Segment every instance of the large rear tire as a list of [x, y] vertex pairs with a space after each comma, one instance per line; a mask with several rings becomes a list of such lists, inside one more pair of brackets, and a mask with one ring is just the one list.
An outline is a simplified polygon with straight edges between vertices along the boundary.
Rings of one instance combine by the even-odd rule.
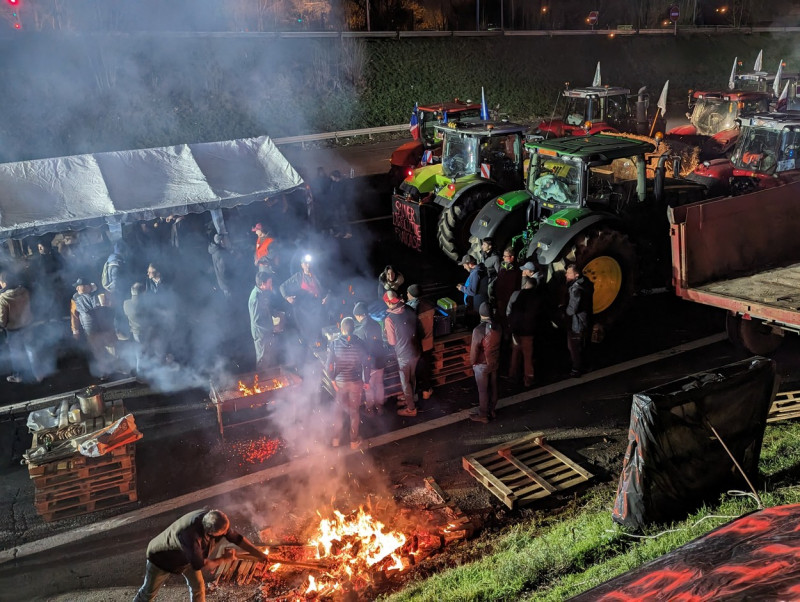
[[497, 194], [496, 190], [487, 190], [477, 190], [473, 193], [467, 192], [461, 197], [457, 199], [453, 205], [445, 209], [439, 216], [437, 237], [441, 250], [452, 260], [459, 261], [464, 254], [470, 252], [470, 229], [472, 222], [485, 204]]
[[595, 323], [606, 329], [622, 315], [629, 305], [634, 295], [638, 266], [635, 246], [625, 234], [606, 226], [580, 234], [573, 242], [571, 249], [563, 258], [559, 265], [560, 269], [564, 269], [566, 263], [574, 262], [580, 271], [594, 283], [593, 309]]
[[783, 336], [774, 332], [772, 328], [757, 320], [744, 320], [739, 315], [728, 314], [726, 318], [726, 330], [729, 340], [736, 346], [742, 348], [755, 355], [770, 355], [778, 349], [783, 341]]

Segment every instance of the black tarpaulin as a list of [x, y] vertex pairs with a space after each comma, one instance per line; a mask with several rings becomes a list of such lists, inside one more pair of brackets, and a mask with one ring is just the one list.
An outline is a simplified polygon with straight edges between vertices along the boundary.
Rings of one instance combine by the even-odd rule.
[[572, 602], [619, 602], [676, 600], [698, 602], [726, 600], [800, 600], [800, 504], [769, 508], [749, 514], [715, 529], [707, 534], [655, 560], [572, 598]]
[[712, 431], [713, 427], [751, 481], [755, 480], [767, 415], [777, 387], [775, 365], [770, 359], [755, 357], [706, 372], [695, 374], [633, 396], [628, 444], [612, 516], [614, 521], [630, 529], [639, 530], [648, 523], [668, 521], [682, 516], [698, 507], [703, 501], [716, 499], [719, 493], [731, 488], [744, 488], [746, 484], [730, 457]]

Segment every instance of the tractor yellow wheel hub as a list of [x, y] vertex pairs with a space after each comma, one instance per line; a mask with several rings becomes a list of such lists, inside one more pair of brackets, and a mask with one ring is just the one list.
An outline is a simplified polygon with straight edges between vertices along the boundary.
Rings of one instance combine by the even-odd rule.
[[593, 313], [597, 314], [606, 310], [612, 305], [618, 296], [622, 286], [622, 270], [617, 260], [609, 256], [600, 256], [591, 260], [584, 268], [583, 274], [591, 280], [594, 286], [593, 303]]

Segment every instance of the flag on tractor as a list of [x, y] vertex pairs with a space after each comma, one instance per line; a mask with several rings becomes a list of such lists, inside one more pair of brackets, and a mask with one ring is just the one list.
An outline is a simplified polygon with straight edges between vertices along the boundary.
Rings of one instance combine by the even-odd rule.
[[735, 57], [734, 60], [732, 70], [729, 78], [728, 87], [730, 89], [734, 89], [735, 87], [735, 78], [737, 65], [738, 57]]
[[480, 114], [481, 120], [487, 121], [490, 120], [489, 110], [486, 101], [485, 96], [484, 89], [482, 86], [481, 95], [481, 110]]
[[759, 53], [756, 59], [754, 66], [754, 71], [757, 72], [761, 72], [762, 70], [763, 56], [763, 48]]
[[780, 83], [782, 76], [783, 61], [782, 58], [776, 73], [775, 78], [773, 85], [773, 89], [775, 97], [779, 97], [780, 93]]
[[592, 87], [599, 87], [602, 85], [601, 82], [601, 74], [600, 61], [598, 61], [592, 84]]
[[422, 156], [421, 163], [423, 165], [427, 165], [431, 163], [433, 158], [432, 152], [431, 150], [428, 150], [424, 151]]
[[786, 109], [788, 101], [788, 95], [789, 81], [787, 81], [781, 94], [777, 102], [776, 110], [779, 111]]
[[447, 111], [444, 111], [441, 123], [443, 124], [447, 124], [448, 122], [448, 118]]
[[417, 116], [418, 112], [418, 105], [416, 102], [410, 119], [409, 128], [413, 139], [418, 140], [420, 136], [420, 128], [418, 118]]
[[666, 113], [667, 99], [668, 92], [669, 80], [666, 80], [660, 96], [657, 103], [657, 107], [660, 109], [662, 117], [664, 117]]

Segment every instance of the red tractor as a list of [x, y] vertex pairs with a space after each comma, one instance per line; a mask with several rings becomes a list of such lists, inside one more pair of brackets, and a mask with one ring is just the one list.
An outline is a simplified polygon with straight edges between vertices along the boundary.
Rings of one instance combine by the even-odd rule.
[[689, 111], [686, 116], [691, 120], [689, 124], [674, 128], [667, 133], [666, 141], [674, 147], [676, 142], [698, 147], [700, 151], [699, 157], [701, 161], [723, 157], [731, 152], [739, 136], [738, 119], [749, 117], [757, 113], [768, 111], [772, 96], [771, 92], [745, 91], [736, 89], [725, 92], [717, 91], [699, 91], [691, 92], [689, 98]]
[[[535, 134], [545, 139], [574, 135], [581, 136], [605, 132], [616, 132], [648, 136], [653, 128], [652, 117], [649, 113], [649, 98], [643, 86], [636, 95], [631, 95], [629, 89], [619, 87], [599, 86], [592, 86], [582, 88], [565, 89], [562, 94], [566, 101], [565, 110], [561, 118], [541, 122]], [[660, 111], [655, 127], [658, 131], [663, 132], [666, 125]]]
[[789, 183], [800, 179], [800, 164], [797, 157], [800, 152], [800, 112], [758, 114], [741, 122], [741, 133], [730, 160], [723, 158], [703, 162], [687, 178], [706, 185], [714, 195], [730, 194], [737, 195]]
[[[411, 170], [424, 164], [441, 161], [442, 138], [434, 127], [440, 123], [455, 122], [480, 122], [481, 104], [472, 102], [456, 99], [452, 101], [420, 106], [416, 107], [415, 111], [418, 133], [414, 139], [403, 144], [392, 153], [390, 161], [391, 165], [389, 175], [392, 186], [397, 186], [404, 180]], [[431, 151], [431, 160], [423, 162], [423, 156], [426, 151]]]

